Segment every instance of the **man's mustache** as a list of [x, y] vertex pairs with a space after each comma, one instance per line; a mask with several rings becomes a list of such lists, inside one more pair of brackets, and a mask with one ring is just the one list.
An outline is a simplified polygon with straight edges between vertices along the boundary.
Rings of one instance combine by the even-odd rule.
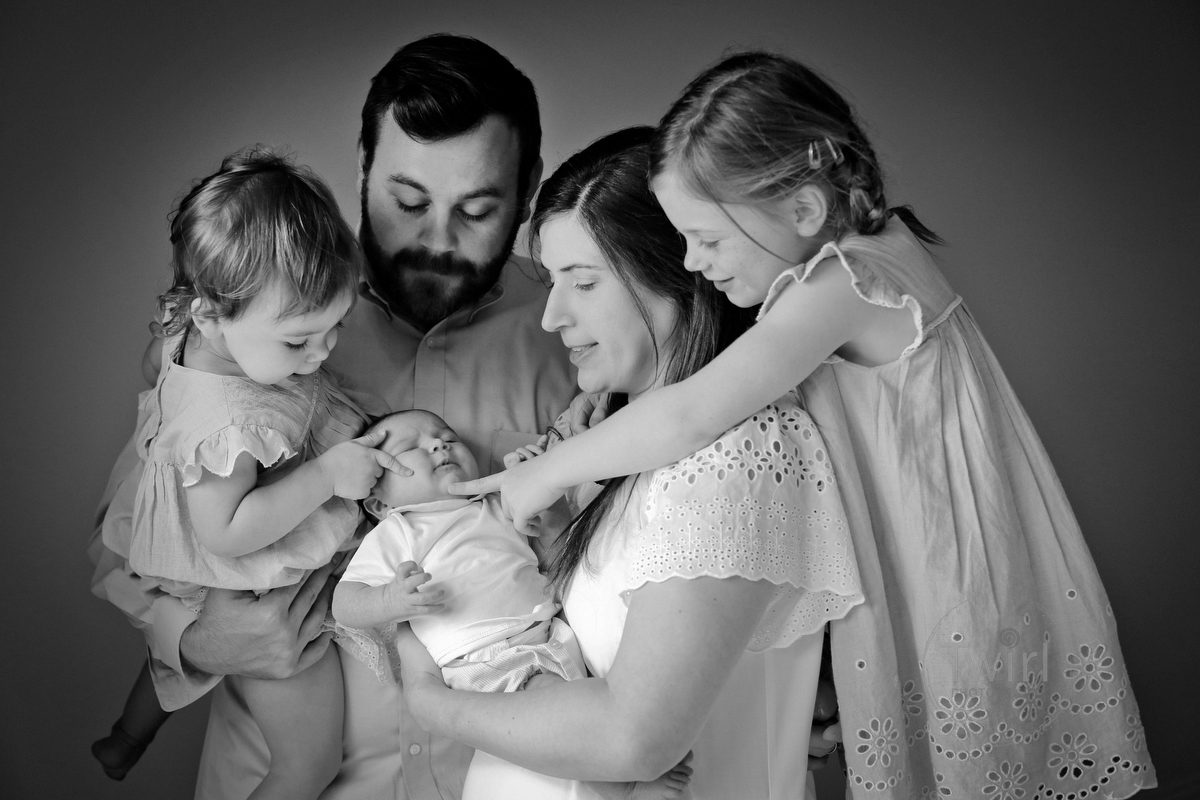
[[402, 269], [407, 272], [424, 272], [453, 277], [469, 277], [475, 275], [479, 269], [478, 265], [468, 259], [457, 256], [452, 253], [433, 253], [424, 248], [404, 248], [394, 253], [391, 258], [393, 268]]

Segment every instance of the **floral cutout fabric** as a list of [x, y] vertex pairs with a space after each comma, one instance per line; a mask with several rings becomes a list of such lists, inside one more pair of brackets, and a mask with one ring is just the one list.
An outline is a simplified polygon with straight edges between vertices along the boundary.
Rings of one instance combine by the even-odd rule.
[[781, 292], [795, 290], [825, 258], [849, 272], [856, 291], [868, 302], [911, 311], [917, 337], [896, 361], [875, 367], [832, 358], [801, 384], [798, 392], [826, 442], [843, 499], [867, 602], [831, 625], [832, 647], [850, 790], [854, 798], [984, 798], [988, 800], [1123, 798], [1157, 783], [1117, 635], [1113, 613], [1077, 522], [1042, 444], [969, 312], [942, 276], [930, 253], [894, 218], [879, 236], [854, 236], [826, 245], [815, 259], [786, 273], [774, 284], [760, 313], [767, 313]]

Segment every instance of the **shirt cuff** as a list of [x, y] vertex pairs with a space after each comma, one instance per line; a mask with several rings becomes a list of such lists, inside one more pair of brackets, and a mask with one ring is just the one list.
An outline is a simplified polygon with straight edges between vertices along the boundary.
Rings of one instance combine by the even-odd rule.
[[177, 598], [168, 595], [159, 597], [152, 602], [150, 615], [151, 623], [147, 630], [147, 640], [152, 658], [161, 663], [167, 668], [181, 675], [185, 674], [180, 653], [180, 643], [184, 629], [197, 619], [195, 614], [186, 608]]
[[149, 648], [151, 675], [159, 701], [164, 710], [173, 711], [188, 705], [201, 697], [215, 686], [221, 677], [184, 669], [180, 653], [180, 643], [184, 629], [197, 618], [176, 597], [162, 596], [152, 603], [150, 616], [153, 624], [146, 628], [146, 637]]

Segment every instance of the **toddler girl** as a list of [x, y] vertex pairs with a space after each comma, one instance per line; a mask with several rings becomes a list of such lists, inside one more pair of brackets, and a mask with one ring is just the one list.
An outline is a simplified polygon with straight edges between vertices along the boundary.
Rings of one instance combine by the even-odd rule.
[[[162, 587], [199, 613], [207, 587], [262, 591], [298, 582], [349, 543], [360, 521], [356, 499], [365, 498], [392, 458], [373, 448], [383, 437], [377, 433], [353, 439], [365, 420], [320, 369], [337, 340], [337, 329], [354, 301], [361, 270], [359, 250], [329, 191], [312, 173], [264, 150], [233, 155], [182, 200], [171, 222], [175, 284], [161, 299], [162, 368], [155, 389], [142, 395], [136, 441], [144, 466], [135, 502], [129, 561], [134, 572], [159, 579]], [[270, 750], [270, 769], [252, 798], [317, 797], [336, 774], [341, 762], [343, 710], [341, 672], [336, 653], [330, 649], [312, 667], [286, 680], [245, 679], [245, 698]], [[164, 716], [144, 700], [151, 683], [139, 678], [142, 702], [132, 700], [114, 730], [115, 742], [97, 743], [97, 754], [121, 771], [121, 743], [134, 760]]]
[[906, 210], [887, 209], [878, 161], [846, 101], [809, 69], [789, 59], [762, 52], [730, 57], [695, 79], [663, 118], [656, 139], [650, 186], [687, 245], [686, 267], [702, 273], [738, 307], [760, 306], [757, 323], [707, 366], [685, 380], [648, 393], [590, 430], [502, 474], [503, 500], [518, 525], [571, 485], [653, 469], [691, 453], [795, 385], [827, 443], [847, 509], [868, 602], [831, 625], [834, 674], [839, 694], [850, 789], [855, 797], [1125, 797], [1156, 783], [1110, 606], [1072, 512], [1041, 443], [969, 312], [942, 275], [927, 246], [939, 241]]

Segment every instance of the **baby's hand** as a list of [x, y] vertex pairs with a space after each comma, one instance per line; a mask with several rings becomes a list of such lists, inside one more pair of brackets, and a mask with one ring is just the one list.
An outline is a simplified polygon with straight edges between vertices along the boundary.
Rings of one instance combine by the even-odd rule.
[[384, 470], [388, 469], [403, 475], [411, 474], [410, 470], [404, 467], [391, 455], [375, 448], [384, 441], [385, 431], [376, 430], [355, 439], [343, 442], [330, 448], [316, 460], [327, 480], [333, 495], [349, 499], [362, 499], [367, 497]]
[[504, 456], [502, 461], [506, 469], [524, 461], [530, 460], [544, 453], [548, 443], [548, 435], [543, 434], [536, 443], [520, 447]]
[[414, 617], [439, 612], [444, 608], [444, 590], [439, 588], [420, 588], [432, 579], [429, 574], [422, 571], [418, 565], [411, 561], [406, 561], [398, 566], [395, 578], [384, 587], [386, 603], [396, 621], [405, 621]]

